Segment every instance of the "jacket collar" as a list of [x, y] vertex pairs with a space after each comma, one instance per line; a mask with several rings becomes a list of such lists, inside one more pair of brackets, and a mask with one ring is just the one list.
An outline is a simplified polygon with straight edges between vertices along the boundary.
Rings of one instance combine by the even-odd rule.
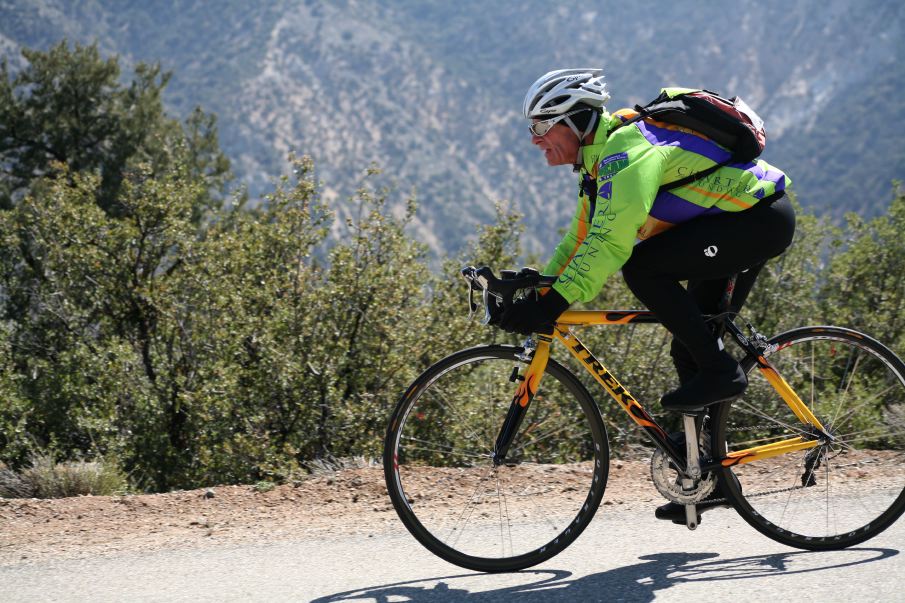
[[597, 166], [599, 158], [608, 140], [609, 133], [614, 125], [613, 120], [620, 121], [618, 117], [610, 115], [608, 112], [604, 111], [600, 119], [599, 124], [595, 130], [594, 137], [591, 143], [581, 148], [582, 158], [582, 171], [589, 173], [596, 179], [597, 174]]

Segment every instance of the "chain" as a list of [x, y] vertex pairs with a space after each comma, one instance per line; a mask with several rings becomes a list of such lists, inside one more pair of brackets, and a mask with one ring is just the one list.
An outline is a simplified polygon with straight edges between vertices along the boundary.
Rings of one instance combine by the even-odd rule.
[[740, 427], [727, 427], [726, 430], [728, 432], [734, 432], [755, 430], [774, 429], [778, 427], [784, 427], [776, 423], [771, 423], [769, 424], [764, 424], [752, 426]]
[[[750, 499], [777, 494], [788, 492], [804, 488], [806, 486], [794, 486], [792, 487], [774, 490], [753, 494], [743, 494], [742, 498]], [[723, 503], [730, 504], [730, 501], [726, 498], [722, 498], [720, 499], [707, 500], [708, 503]]]

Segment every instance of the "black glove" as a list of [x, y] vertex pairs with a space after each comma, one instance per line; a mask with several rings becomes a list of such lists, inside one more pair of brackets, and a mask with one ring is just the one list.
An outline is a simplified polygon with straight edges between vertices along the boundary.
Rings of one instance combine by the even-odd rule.
[[526, 298], [518, 300], [507, 310], [503, 314], [500, 320], [500, 328], [509, 332], [527, 335], [537, 332], [548, 334], [552, 334], [552, 325], [559, 316], [569, 307], [569, 303], [557, 292], [551, 288], [547, 293], [538, 299]]

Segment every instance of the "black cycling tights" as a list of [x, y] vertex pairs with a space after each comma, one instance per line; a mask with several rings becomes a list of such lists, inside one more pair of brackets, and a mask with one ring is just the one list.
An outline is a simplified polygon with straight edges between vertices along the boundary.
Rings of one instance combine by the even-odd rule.
[[[631, 290], [660, 320], [675, 337], [672, 353], [683, 382], [694, 372], [693, 367], [684, 375], [681, 365], [689, 352], [695, 360], [713, 351], [714, 335], [702, 318], [702, 313], [714, 313], [725, 290], [729, 277], [740, 272], [731, 303], [732, 310], [738, 311], [765, 261], [782, 253], [791, 244], [795, 226], [795, 214], [789, 200], [781, 195], [778, 200], [765, 199], [746, 211], [701, 217], [686, 222], [636, 245], [630, 258], [622, 269], [624, 279]], [[690, 282], [687, 290], [679, 284], [683, 279]]]

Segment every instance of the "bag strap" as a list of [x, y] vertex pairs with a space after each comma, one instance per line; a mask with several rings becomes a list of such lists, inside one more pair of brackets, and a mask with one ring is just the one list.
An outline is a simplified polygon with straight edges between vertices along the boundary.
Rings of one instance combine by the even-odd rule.
[[617, 130], [621, 128], [635, 123], [647, 117], [649, 113], [642, 107], [636, 104], [635, 109], [638, 113], [636, 116], [616, 125], [616, 126], [609, 130], [608, 136]]
[[[658, 190], [658, 194], [677, 188], [684, 186], [698, 180], [705, 178], [733, 161], [733, 156], [727, 160], [716, 164], [704, 170], [695, 173], [675, 181], [661, 185]], [[635, 110], [638, 111], [638, 115], [617, 125], [608, 132], [608, 136], [620, 128], [633, 124], [653, 114], [643, 107], [636, 105]]]

